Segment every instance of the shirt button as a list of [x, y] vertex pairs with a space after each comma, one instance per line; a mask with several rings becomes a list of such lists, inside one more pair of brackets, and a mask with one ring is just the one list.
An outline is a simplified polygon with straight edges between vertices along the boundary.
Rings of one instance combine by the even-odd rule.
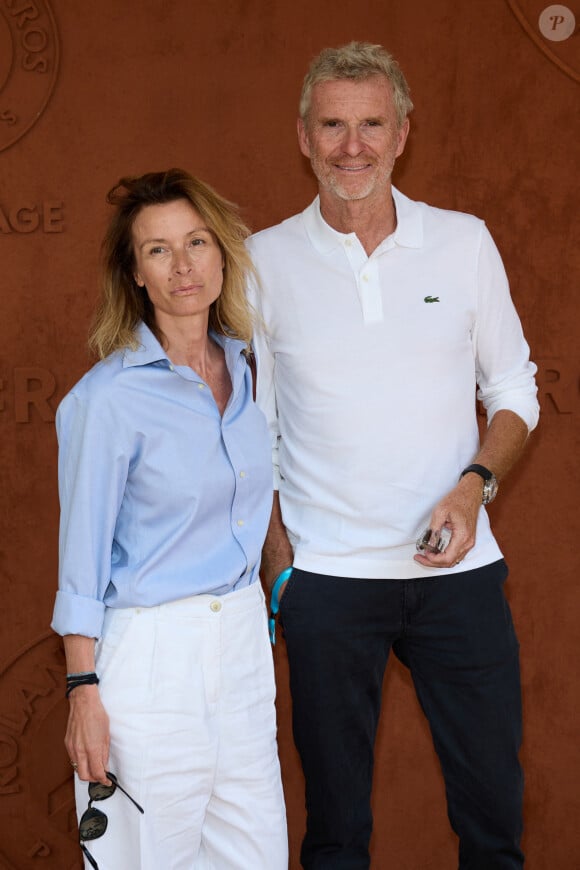
[[203, 390], [205, 386], [204, 384], [200, 383], [198, 383], [198, 388], [199, 390]]
[[244, 525], [244, 521], [240, 519], [237, 521], [237, 525], [240, 527]]
[[363, 275], [363, 280], [366, 282], [368, 282], [369, 279], [367, 275], [365, 275], [367, 274]]
[[173, 372], [174, 371], [174, 367], [173, 365], [169, 365], [170, 372], [171, 371]]
[[344, 245], [345, 243], [345, 247], [350, 247], [352, 246], [352, 242], [350, 239], [346, 239]]
[[245, 478], [246, 476], [246, 472], [242, 470], [239, 474], [240, 478]]
[[222, 604], [218, 601], [212, 601], [210, 605], [210, 608], [212, 612], [216, 613], [220, 611], [222, 607]]

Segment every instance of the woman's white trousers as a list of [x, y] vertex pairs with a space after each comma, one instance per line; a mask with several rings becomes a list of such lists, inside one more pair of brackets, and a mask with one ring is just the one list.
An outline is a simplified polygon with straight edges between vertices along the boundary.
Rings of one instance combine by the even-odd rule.
[[[108, 829], [101, 838], [85, 844], [102, 870], [287, 870], [288, 860], [285, 810], [277, 750], [274, 675], [263, 592], [258, 583], [223, 596], [201, 595], [151, 608], [108, 609], [103, 637], [98, 643], [96, 664], [102, 700], [110, 718], [111, 742], [109, 769], [146, 812], [143, 816], [119, 790], [111, 797], [94, 805], [108, 816]], [[76, 780], [76, 799], [79, 818], [88, 805], [88, 785]]]

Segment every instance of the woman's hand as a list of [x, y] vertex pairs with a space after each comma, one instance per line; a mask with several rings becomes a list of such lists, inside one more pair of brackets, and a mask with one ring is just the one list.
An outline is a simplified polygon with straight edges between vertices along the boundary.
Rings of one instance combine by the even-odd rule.
[[[106, 784], [110, 784], [105, 772], [108, 764], [110, 737], [108, 716], [102, 704], [97, 684], [78, 686], [71, 691], [69, 697], [70, 709], [65, 740], [65, 746], [70, 759], [80, 779], [84, 781], [96, 781]], [[63, 639], [66, 657], [68, 674], [91, 673], [95, 671], [95, 639], [81, 635], [65, 635]]]
[[71, 762], [77, 764], [76, 771], [80, 780], [87, 781], [96, 781], [106, 784], [110, 784], [105, 772], [108, 764], [110, 742], [109, 719], [101, 701], [97, 685], [83, 685], [74, 689], [69, 696], [70, 709], [65, 739], [65, 746]]

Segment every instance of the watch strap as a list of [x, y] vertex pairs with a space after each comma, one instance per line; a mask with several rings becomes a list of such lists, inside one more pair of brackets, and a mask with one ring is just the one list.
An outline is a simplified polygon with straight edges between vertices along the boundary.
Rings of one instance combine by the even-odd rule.
[[489, 481], [493, 477], [493, 473], [485, 467], [479, 464], [471, 464], [463, 470], [460, 476], [462, 478], [466, 473], [473, 472], [477, 474], [482, 477], [485, 482]]

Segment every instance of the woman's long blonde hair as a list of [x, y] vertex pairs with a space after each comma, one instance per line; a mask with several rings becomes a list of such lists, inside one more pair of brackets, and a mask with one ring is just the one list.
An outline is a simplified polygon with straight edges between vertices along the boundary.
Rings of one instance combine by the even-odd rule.
[[248, 277], [254, 274], [253, 265], [244, 243], [249, 233], [235, 206], [216, 193], [211, 187], [183, 170], [175, 169], [122, 178], [108, 193], [107, 200], [115, 209], [103, 241], [102, 250], [103, 265], [101, 297], [89, 338], [89, 347], [102, 359], [120, 348], [137, 348], [136, 329], [143, 320], [163, 345], [163, 337], [155, 321], [154, 310], [145, 289], [138, 286], [134, 278], [135, 264], [132, 235], [132, 228], [137, 215], [145, 206], [162, 204], [182, 199], [187, 200], [202, 217], [215, 237], [224, 258], [224, 279], [220, 296], [210, 305], [209, 328], [218, 333], [242, 340], [249, 346], [252, 335], [252, 317], [246, 294]]

